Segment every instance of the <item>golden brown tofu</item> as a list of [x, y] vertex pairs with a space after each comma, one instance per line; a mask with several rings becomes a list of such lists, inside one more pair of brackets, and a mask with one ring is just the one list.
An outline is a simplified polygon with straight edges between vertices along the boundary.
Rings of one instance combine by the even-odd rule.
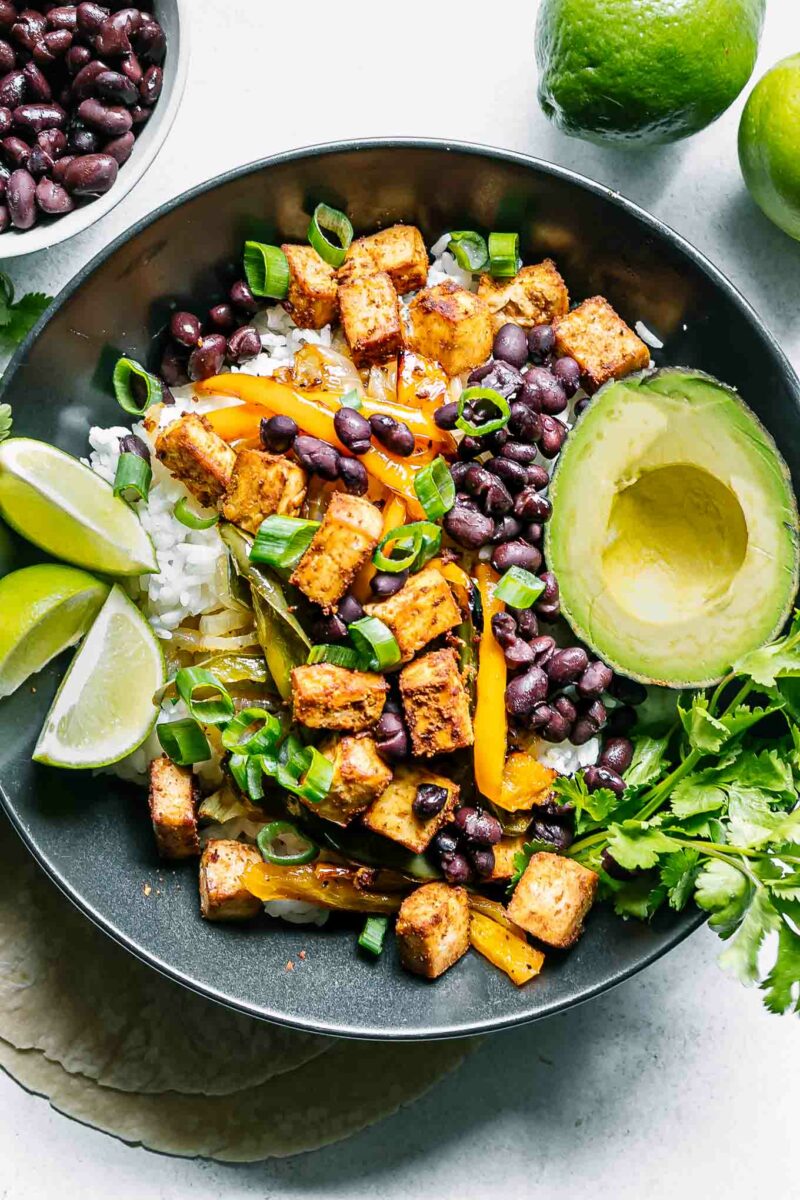
[[383, 621], [394, 634], [404, 661], [409, 661], [415, 653], [429, 642], [460, 623], [462, 617], [445, 578], [435, 566], [429, 566], [411, 577], [399, 591], [384, 602], [365, 605], [365, 612]]
[[339, 304], [341, 324], [354, 361], [358, 367], [381, 363], [395, 356], [403, 345], [403, 335], [398, 296], [388, 275], [384, 271], [368, 275], [357, 274], [339, 285]]
[[605, 298], [596, 296], [586, 300], [564, 316], [554, 322], [556, 352], [560, 355], [573, 357], [580, 366], [582, 384], [587, 392], [592, 393], [612, 378], [620, 378], [634, 371], [646, 368], [650, 361], [650, 350], [619, 316]]
[[569, 294], [565, 283], [552, 259], [545, 259], [539, 264], [522, 267], [514, 277], [509, 279], [496, 279], [488, 275], [481, 276], [477, 294], [487, 303], [492, 314], [495, 329], [507, 322], [513, 322], [527, 329], [540, 324], [550, 324], [554, 319], [567, 313], [569, 308]]
[[327, 739], [319, 745], [320, 752], [333, 763], [334, 769], [330, 790], [322, 801], [315, 804], [301, 797], [310, 809], [319, 816], [338, 825], [345, 826], [380, 796], [392, 780], [392, 771], [378, 753], [374, 739], [367, 734]]
[[230, 482], [236, 459], [236, 453], [213, 429], [205, 417], [192, 413], [178, 418], [159, 434], [156, 440], [156, 455], [172, 475], [179, 479], [203, 506], [214, 506], [224, 493]]
[[246, 868], [262, 861], [260, 853], [255, 847], [233, 840], [220, 839], [209, 841], [204, 848], [200, 864], [199, 886], [200, 890], [201, 914], [205, 919], [214, 921], [245, 920], [258, 914], [262, 903], [244, 887], [241, 881]]
[[181, 859], [198, 855], [200, 850], [197, 826], [197, 786], [191, 768], [177, 766], [165, 754], [150, 762], [149, 808], [159, 856], [169, 859]]
[[300, 512], [305, 499], [307, 482], [305, 473], [299, 465], [282, 455], [272, 455], [256, 449], [243, 449], [238, 452], [232, 476], [221, 505], [221, 510], [225, 519], [255, 535], [266, 517], [274, 514], [297, 516]]
[[486, 882], [501, 882], [509, 880], [513, 877], [516, 869], [514, 863], [516, 854], [522, 852], [526, 839], [523, 835], [516, 837], [504, 837], [492, 848], [494, 852], [494, 867]]
[[291, 671], [294, 719], [308, 727], [353, 732], [358, 732], [371, 728], [379, 719], [383, 710], [387, 689], [386, 681], [382, 676], [368, 672], [354, 671], [328, 663], [299, 666]]
[[534, 853], [507, 906], [508, 915], [515, 923], [540, 940], [554, 947], [565, 948], [573, 944], [582, 932], [583, 920], [594, 902], [599, 880], [598, 875], [572, 859], [545, 852]]
[[464, 955], [469, 947], [470, 915], [467, 892], [462, 888], [450, 886], [441, 882], [431, 882], [415, 890], [402, 902], [396, 925], [396, 932], [401, 962], [409, 970], [430, 979], [437, 978]]
[[324, 607], [331, 607], [344, 595], [357, 573], [371, 557], [382, 532], [382, 514], [368, 499], [334, 491], [319, 528], [291, 576], [291, 583], [300, 588], [310, 600]]
[[493, 325], [489, 308], [483, 300], [450, 279], [419, 292], [409, 306], [410, 331], [409, 336], [410, 345], [418, 353], [438, 361], [450, 377], [457, 375], [484, 362], [490, 356], [493, 340]]
[[356, 240], [349, 247], [345, 261], [339, 272], [340, 283], [361, 274], [369, 274], [378, 271], [388, 274], [397, 293], [403, 295], [426, 286], [428, 270], [428, 255], [422, 235], [415, 226], [395, 225], [377, 233]]
[[473, 729], [470, 715], [468, 695], [460, 675], [456, 654], [451, 648], [429, 653], [413, 661], [400, 672], [400, 689], [414, 756], [428, 757], [466, 747], [473, 743]]
[[[371, 830], [401, 844], [415, 853], [423, 853], [436, 833], [449, 819], [458, 801], [459, 791], [457, 785], [447, 778], [415, 765], [397, 766], [393, 779], [382, 794], [369, 808], [363, 818], [364, 825]], [[439, 813], [427, 818], [418, 817], [413, 810], [413, 805], [419, 786], [428, 785], [444, 789], [447, 793], [447, 799]]]
[[290, 273], [289, 287], [284, 307], [299, 327], [306, 329], [319, 329], [335, 322], [338, 311], [338, 287], [335, 269], [328, 265], [311, 246], [283, 244], [281, 248], [287, 259]]

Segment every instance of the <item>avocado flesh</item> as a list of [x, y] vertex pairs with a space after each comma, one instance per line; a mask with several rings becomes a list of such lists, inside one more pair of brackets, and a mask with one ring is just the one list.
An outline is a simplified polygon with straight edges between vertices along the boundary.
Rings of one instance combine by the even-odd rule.
[[642, 682], [695, 687], [714, 684], [741, 656], [777, 635], [792, 607], [798, 582], [798, 513], [788, 471], [769, 434], [733, 390], [700, 372], [676, 368], [647, 372], [605, 385], [596, 395], [567, 440], [550, 487], [553, 514], [546, 533], [546, 560], [559, 581], [562, 611], [577, 635], [615, 669]]

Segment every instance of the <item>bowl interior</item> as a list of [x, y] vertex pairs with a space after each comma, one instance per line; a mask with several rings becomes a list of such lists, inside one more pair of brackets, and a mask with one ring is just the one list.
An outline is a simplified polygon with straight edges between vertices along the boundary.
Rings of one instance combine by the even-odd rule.
[[[158, 339], [173, 305], [209, 306], [238, 273], [243, 239], [304, 240], [310, 209], [321, 199], [348, 211], [358, 232], [399, 221], [419, 223], [429, 244], [450, 228], [519, 230], [526, 262], [549, 255], [556, 259], [574, 298], [603, 293], [631, 324], [640, 319], [665, 342], [656, 362], [697, 366], [734, 384], [775, 436], [797, 480], [800, 469], [799, 383], [775, 343], [736, 291], [691, 248], [638, 209], [568, 172], [517, 156], [434, 143], [365, 143], [289, 154], [239, 172], [188, 196], [118, 241], [67, 288], [38, 334], [17, 355], [4, 380], [1, 399], [13, 405], [17, 432], [46, 439], [77, 455], [86, 454], [88, 426], [120, 424], [120, 413], [109, 391], [110, 363], [120, 351], [155, 363]], [[64, 890], [99, 924], [140, 956], [187, 985], [250, 1013], [304, 1027], [355, 1036], [444, 1036], [513, 1024], [555, 1011], [610, 986], [663, 953], [700, 922], [698, 914], [663, 914], [650, 926], [622, 922], [600, 907], [591, 914], [585, 936], [569, 955], [550, 954], [542, 977], [521, 989], [473, 954], [432, 986], [400, 970], [393, 945], [375, 964], [359, 959], [351, 926], [335, 930], [267, 922], [228, 928], [203, 923], [198, 914], [196, 864], [173, 867], [157, 861], [143, 792], [104, 775], [59, 772], [30, 763], [32, 745], [65, 664], [61, 660], [0, 705], [0, 723], [15, 736], [0, 739], [0, 780], [7, 810], [34, 852]], [[0, 571], [34, 560], [38, 553], [10, 536], [0, 550]]]

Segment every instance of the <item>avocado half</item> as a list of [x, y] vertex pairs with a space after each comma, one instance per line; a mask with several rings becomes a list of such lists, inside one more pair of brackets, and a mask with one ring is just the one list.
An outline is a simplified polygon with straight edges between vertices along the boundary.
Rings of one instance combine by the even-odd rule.
[[670, 368], [637, 374], [601, 387], [567, 439], [549, 489], [554, 514], [546, 527], [546, 560], [559, 581], [562, 611], [576, 634], [612, 667], [633, 679], [674, 687], [701, 687], [716, 683], [741, 656], [777, 635], [791, 610], [797, 590], [800, 559], [797, 506], [788, 469], [769, 434], [735, 392], [711, 377], [692, 369]]

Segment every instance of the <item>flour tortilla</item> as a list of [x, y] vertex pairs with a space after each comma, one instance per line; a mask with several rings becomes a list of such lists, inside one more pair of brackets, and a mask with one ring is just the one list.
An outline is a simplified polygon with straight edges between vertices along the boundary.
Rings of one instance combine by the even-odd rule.
[[345, 1138], [391, 1114], [429, 1089], [436, 1081], [455, 1068], [478, 1042], [462, 1040], [433, 1043], [375, 1043], [342, 1041], [312, 1063], [268, 1083], [225, 1097], [205, 1097], [170, 1094], [145, 1096], [111, 1090], [79, 1076], [69, 1074], [35, 1050], [19, 1051], [0, 1040], [0, 1065], [25, 1088], [48, 1098], [52, 1106], [66, 1115], [136, 1145], [169, 1154], [241, 1162], [288, 1156], [317, 1148]]
[[94, 927], [52, 885], [4, 820], [0, 826], [0, 1036], [19, 1050], [37, 1050], [71, 1074], [82, 1075], [109, 1088], [142, 1093], [177, 1092], [190, 1094], [223, 1095], [262, 1084], [272, 1077], [295, 1069], [325, 1052], [334, 1044], [332, 1039], [288, 1030], [231, 1012], [189, 992], [145, 966]]

